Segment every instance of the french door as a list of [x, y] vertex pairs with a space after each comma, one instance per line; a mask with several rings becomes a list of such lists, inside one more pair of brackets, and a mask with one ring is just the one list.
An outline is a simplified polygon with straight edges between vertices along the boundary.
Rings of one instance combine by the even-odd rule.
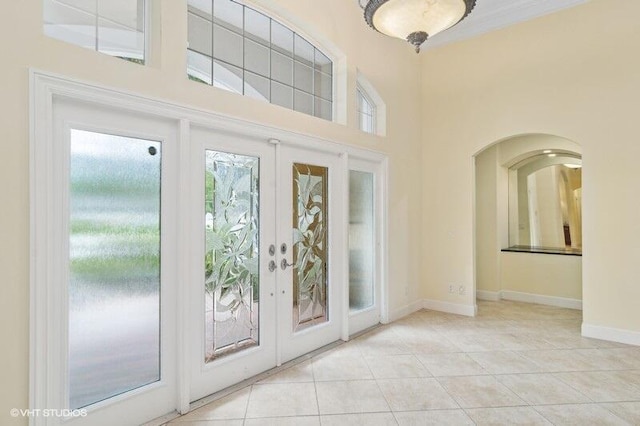
[[285, 362], [339, 339], [343, 320], [342, 276], [346, 236], [341, 231], [343, 222], [342, 205], [344, 185], [339, 155], [280, 145], [278, 154], [277, 222], [279, 250], [278, 291], [278, 325], [279, 361]]
[[275, 239], [274, 221], [275, 217], [275, 169], [275, 151], [270, 145], [247, 140], [233, 135], [212, 132], [204, 128], [193, 127], [191, 131], [194, 192], [192, 199], [194, 223], [192, 231], [194, 241], [190, 311], [191, 384], [190, 399], [196, 400], [273, 367], [276, 362], [275, 322], [268, 320], [276, 317], [276, 271], [267, 256]]
[[339, 156], [311, 151], [206, 129], [195, 127], [191, 128], [193, 179], [197, 183], [192, 200], [196, 218], [192, 231], [195, 240], [193, 269], [196, 273], [191, 288], [191, 347], [195, 349], [191, 357], [191, 400], [196, 400], [329, 343], [339, 339], [342, 319], [340, 296], [341, 247], [345, 242], [337, 230], [342, 222], [340, 201], [342, 188]]
[[[190, 403], [380, 321], [382, 250], [380, 176], [381, 155], [345, 148], [340, 151], [357, 152], [372, 162], [362, 163], [313, 138], [220, 118], [207, 120], [213, 128], [203, 126], [201, 113], [46, 76], [35, 76], [34, 80], [33, 137], [31, 144], [31, 253], [30, 408], [66, 410], [61, 415], [32, 418], [34, 425], [85, 425], [140, 424], [175, 410], [187, 412]], [[298, 141], [268, 141], [265, 132]]]

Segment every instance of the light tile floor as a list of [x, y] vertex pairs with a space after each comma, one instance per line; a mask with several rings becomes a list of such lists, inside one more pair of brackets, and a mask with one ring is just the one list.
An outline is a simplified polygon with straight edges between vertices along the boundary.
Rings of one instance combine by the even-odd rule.
[[479, 302], [478, 317], [470, 318], [424, 310], [370, 332], [268, 377], [170, 422], [171, 426], [230, 425], [324, 425], [539, 425], [640, 425], [640, 348], [580, 337], [581, 311], [513, 302]]

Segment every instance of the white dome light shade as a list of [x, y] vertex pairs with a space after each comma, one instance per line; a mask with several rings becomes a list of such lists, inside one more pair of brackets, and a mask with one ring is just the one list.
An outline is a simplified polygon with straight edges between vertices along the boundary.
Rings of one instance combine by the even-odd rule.
[[369, 0], [365, 8], [365, 19], [369, 25], [381, 33], [394, 37], [406, 40], [413, 44], [418, 52], [420, 46], [426, 39], [457, 24], [469, 14], [475, 5], [476, 0]]

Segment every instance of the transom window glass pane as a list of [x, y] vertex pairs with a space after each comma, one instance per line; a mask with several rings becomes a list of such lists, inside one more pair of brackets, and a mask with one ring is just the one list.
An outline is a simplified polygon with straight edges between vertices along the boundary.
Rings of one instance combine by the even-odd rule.
[[321, 98], [330, 102], [332, 99], [332, 77], [322, 72], [315, 71], [314, 76], [314, 87], [315, 95]]
[[220, 61], [214, 61], [213, 67], [214, 69], [214, 77], [213, 86], [220, 88], [236, 93], [243, 94], [243, 73], [242, 69]]
[[315, 100], [314, 115], [318, 117], [323, 118], [330, 121], [332, 114], [332, 106], [331, 102], [320, 98], [316, 98]]
[[315, 53], [314, 48], [311, 44], [301, 37], [295, 33], [294, 42], [294, 53], [295, 59], [299, 61], [304, 63], [309, 66], [313, 66], [314, 62]]
[[189, 11], [193, 13], [198, 14], [205, 18], [211, 19], [213, 12], [213, 5], [211, 0], [189, 0]]
[[294, 109], [297, 111], [302, 112], [306, 114], [312, 115], [314, 110], [313, 96], [305, 92], [300, 91], [295, 89], [294, 98]]
[[332, 75], [332, 61], [327, 57], [323, 53], [316, 49], [315, 52], [315, 64], [316, 70], [320, 71], [326, 74]]
[[360, 130], [373, 134], [375, 133], [375, 107], [372, 101], [370, 101], [368, 97], [359, 86], [357, 89], [357, 109], [359, 121], [359, 126]]
[[245, 38], [245, 69], [252, 72], [256, 73], [268, 78], [270, 74], [270, 51], [268, 47]]
[[272, 49], [290, 57], [293, 56], [293, 42], [294, 34], [291, 30], [275, 21], [272, 20], [271, 25], [271, 43]]
[[313, 70], [311, 67], [304, 64], [296, 61], [294, 68], [294, 86], [295, 88], [310, 94], [313, 93]]
[[191, 70], [189, 77], [190, 80], [201, 82], [211, 85], [213, 83], [212, 76], [212, 72], [213, 62], [211, 57], [189, 50], [187, 53], [187, 57], [188, 65]]
[[244, 90], [245, 96], [249, 96], [261, 100], [268, 100], [270, 97], [270, 81], [266, 78], [260, 76], [249, 72], [245, 72], [244, 77]]
[[195, 14], [188, 14], [188, 42], [191, 51], [200, 52], [200, 53], [208, 56], [212, 56], [213, 46], [213, 25], [211, 21], [203, 18]]
[[124, 59], [143, 64], [145, 60], [145, 0], [44, 0], [43, 7], [44, 32], [47, 36]]
[[187, 55], [187, 74], [190, 80], [210, 85], [328, 120], [333, 119], [333, 63], [326, 55], [304, 38], [287, 27], [258, 11], [232, 0], [188, 0], [188, 25], [189, 45]]
[[245, 32], [245, 37], [249, 38], [259, 43], [269, 46], [270, 42], [270, 19], [264, 15], [258, 12], [248, 8], [245, 8], [245, 13], [244, 20], [245, 24], [244, 28]]
[[281, 84], [275, 81], [271, 81], [271, 102], [289, 109], [293, 109], [293, 91], [292, 87], [287, 85]]
[[[216, 23], [224, 26], [230, 30], [240, 34], [242, 34], [243, 28], [243, 6], [231, 0], [213, 0], [212, 5]], [[188, 0], [189, 5], [195, 2], [192, 0]]]
[[271, 78], [279, 82], [287, 85], [293, 88], [293, 60], [289, 57], [277, 52], [273, 49], [271, 52]]
[[223, 26], [214, 24], [214, 59], [226, 62], [238, 67], [243, 67], [244, 62], [243, 47], [243, 39], [242, 35], [230, 30]]

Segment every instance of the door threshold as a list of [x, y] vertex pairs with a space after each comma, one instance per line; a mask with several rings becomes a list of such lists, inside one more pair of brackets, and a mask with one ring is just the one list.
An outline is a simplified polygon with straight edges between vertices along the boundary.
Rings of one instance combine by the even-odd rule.
[[[213, 402], [223, 398], [267, 378], [311, 359], [316, 356], [347, 343], [341, 339], [292, 360], [252, 377], [212, 394], [190, 403], [189, 412], [193, 411]], [[161, 426], [182, 416], [178, 412], [174, 412], [145, 423], [143, 426]], [[376, 325], [352, 336], [356, 337], [366, 333], [380, 325]]]

